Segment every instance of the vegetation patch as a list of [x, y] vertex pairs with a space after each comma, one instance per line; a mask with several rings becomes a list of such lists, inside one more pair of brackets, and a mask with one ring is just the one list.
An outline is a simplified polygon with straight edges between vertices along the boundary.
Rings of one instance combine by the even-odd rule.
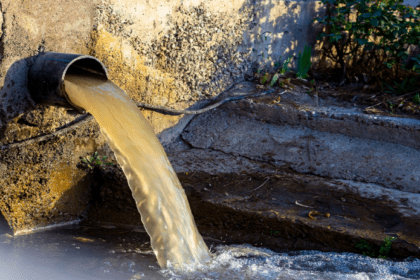
[[356, 244], [355, 242], [355, 248], [357, 249], [365, 255], [374, 258], [378, 258], [387, 259], [391, 249], [392, 243], [392, 242], [396, 240], [398, 238], [392, 237], [385, 237], [384, 241], [382, 242], [381, 246], [377, 246], [363, 239], [359, 240]]
[[[415, 55], [420, 45], [420, 8], [414, 8], [404, 5], [402, 0], [380, 0], [376, 1], [362, 0], [320, 0], [327, 8], [327, 14], [323, 17], [313, 20], [324, 26], [323, 32], [319, 34], [317, 38], [322, 47], [323, 55], [339, 66], [339, 71], [335, 74], [330, 74], [329, 81], [335, 81], [338, 86], [359, 84], [363, 87], [354, 86], [353, 91], [370, 90], [370, 98], [366, 98], [363, 94], [358, 95], [358, 101], [370, 105], [365, 112], [372, 113], [379, 112], [378, 107], [389, 113], [404, 113], [415, 114], [419, 112], [418, 104], [413, 99], [420, 85], [418, 77], [420, 73], [420, 57]], [[357, 97], [353, 95], [349, 98], [354, 102]]]

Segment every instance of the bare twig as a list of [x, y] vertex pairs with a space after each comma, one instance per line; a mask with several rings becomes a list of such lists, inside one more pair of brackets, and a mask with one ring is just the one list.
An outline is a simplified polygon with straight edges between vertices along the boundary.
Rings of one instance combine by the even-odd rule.
[[309, 208], [313, 208], [315, 207], [308, 206], [298, 203], [297, 199], [295, 202], [296, 205], [303, 207]]
[[252, 192], [257, 190], [264, 186], [269, 180], [271, 178], [267, 178], [267, 180], [262, 184], [258, 187], [250, 191]]
[[[269, 90], [259, 93], [254, 94], [229, 97], [218, 102], [205, 108], [198, 110], [178, 110], [170, 108], [142, 103], [135, 104], [139, 107], [152, 110], [160, 111], [164, 113], [175, 114], [186, 114], [190, 115], [203, 113], [215, 108], [229, 101], [238, 100], [247, 98], [251, 98], [260, 97], [268, 94], [274, 92], [274, 89], [269, 89]], [[63, 127], [58, 129], [54, 132], [50, 134], [39, 136], [9, 144], [1, 146], [0, 150], [4, 150], [19, 147], [28, 145], [47, 140], [55, 136], [71, 131], [92, 120], [94, 118], [90, 115], [86, 114], [69, 124]], [[285, 91], [280, 94], [282, 94], [287, 91]]]
[[[389, 99], [388, 101], [394, 100], [410, 95], [420, 92], [420, 89], [416, 90], [412, 92], [402, 95]], [[380, 103], [370, 106], [364, 109], [366, 110], [372, 107], [373, 107], [383, 104], [383, 102], [380, 102]]]
[[58, 129], [54, 132], [50, 134], [39, 136], [25, 140], [1, 146], [0, 150], [3, 150], [18, 147], [27, 145], [47, 140], [55, 136], [68, 132], [77, 128], [85, 123], [86, 123], [93, 119], [92, 115], [86, 114], [85, 114], [76, 121], [71, 124], [59, 129]]

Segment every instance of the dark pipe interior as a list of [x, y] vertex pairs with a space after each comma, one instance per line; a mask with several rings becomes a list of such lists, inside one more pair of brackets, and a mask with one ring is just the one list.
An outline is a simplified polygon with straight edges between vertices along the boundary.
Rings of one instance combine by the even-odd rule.
[[104, 72], [104, 67], [95, 60], [89, 59], [80, 59], [70, 65], [68, 69], [65, 74], [69, 73], [78, 73], [89, 72], [105, 76], [105, 78], [108, 74]]
[[78, 107], [71, 103], [65, 91], [64, 84], [64, 78], [67, 73], [76, 73], [97, 74], [107, 79], [108, 75], [106, 68], [99, 60], [93, 57], [84, 55], [49, 52], [41, 53], [34, 57], [32, 65], [29, 71], [28, 79], [28, 85], [32, 98], [37, 104], [70, 108], [74, 108], [80, 111], [84, 111], [83, 109]]

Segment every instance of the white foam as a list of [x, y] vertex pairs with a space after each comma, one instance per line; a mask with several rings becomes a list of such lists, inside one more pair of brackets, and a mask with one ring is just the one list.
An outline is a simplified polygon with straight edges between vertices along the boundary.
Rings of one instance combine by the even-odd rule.
[[303, 251], [287, 253], [276, 253], [267, 249], [253, 247], [249, 245], [239, 245], [237, 246], [219, 246], [215, 248], [218, 251], [213, 255], [211, 263], [208, 266], [200, 265], [193, 267], [185, 267], [181, 269], [173, 267], [161, 271], [162, 274], [170, 279], [257, 279], [263, 280], [280, 279], [352, 279], [373, 279], [377, 280], [392, 279], [420, 279], [420, 260], [414, 259], [411, 261], [395, 262], [387, 260], [370, 258], [365, 256], [348, 253], [324, 253], [316, 251]]

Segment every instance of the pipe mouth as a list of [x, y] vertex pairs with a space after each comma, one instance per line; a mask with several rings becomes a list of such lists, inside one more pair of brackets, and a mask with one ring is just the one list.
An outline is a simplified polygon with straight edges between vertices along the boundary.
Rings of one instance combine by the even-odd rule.
[[36, 56], [30, 69], [28, 77], [29, 78], [28, 83], [30, 93], [35, 102], [42, 105], [63, 107], [68, 108], [73, 108], [84, 113], [84, 109], [73, 104], [70, 100], [65, 90], [64, 81], [67, 73], [87, 74], [88, 75], [94, 74], [107, 80], [108, 78], [108, 71], [101, 61], [94, 57], [85, 55], [48, 52], [44, 52]]

